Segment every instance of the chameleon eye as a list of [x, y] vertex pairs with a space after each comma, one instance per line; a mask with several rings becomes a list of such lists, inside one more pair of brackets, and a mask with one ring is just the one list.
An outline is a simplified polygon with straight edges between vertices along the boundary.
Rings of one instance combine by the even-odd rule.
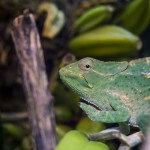
[[81, 59], [79, 62], [78, 67], [83, 71], [87, 71], [91, 68], [93, 61], [92, 63], [92, 59], [88, 58], [83, 58], [85, 59]]
[[87, 63], [86, 68], [90, 68], [90, 65], [88, 64]]

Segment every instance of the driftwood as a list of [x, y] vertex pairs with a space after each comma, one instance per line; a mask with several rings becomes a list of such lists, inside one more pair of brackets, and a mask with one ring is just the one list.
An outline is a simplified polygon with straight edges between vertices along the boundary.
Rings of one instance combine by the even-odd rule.
[[24, 14], [14, 19], [12, 27], [11, 33], [19, 61], [21, 67], [22, 75], [22, 80], [27, 101], [28, 111], [29, 122], [31, 127], [33, 139], [33, 144], [34, 150], [54, 150], [55, 146], [57, 142], [55, 126], [55, 123], [53, 107], [53, 98], [50, 93], [48, 88], [47, 75], [46, 77], [45, 67], [41, 45], [38, 32], [36, 26], [34, 18], [34, 16], [27, 11], [25, 11]]

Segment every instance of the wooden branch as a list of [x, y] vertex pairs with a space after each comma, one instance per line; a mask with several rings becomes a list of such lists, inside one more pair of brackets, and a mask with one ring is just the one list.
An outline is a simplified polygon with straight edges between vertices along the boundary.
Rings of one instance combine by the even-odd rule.
[[28, 118], [28, 116], [27, 112], [18, 112], [14, 113], [16, 112], [13, 112], [9, 113], [0, 113], [0, 115], [3, 121], [6, 122], [15, 121], [19, 121], [24, 120]]
[[11, 33], [16, 50], [19, 61], [21, 67], [23, 84], [26, 96], [27, 101], [28, 109], [29, 120], [32, 132], [34, 150], [54, 150], [54, 148], [57, 142], [56, 135], [54, 116], [53, 105], [53, 99], [49, 91], [48, 86], [47, 78], [45, 70], [45, 67], [41, 45], [39, 38], [39, 35], [36, 26], [34, 18], [34, 16], [27, 11], [25, 11], [24, 14], [14, 19], [12, 28]]

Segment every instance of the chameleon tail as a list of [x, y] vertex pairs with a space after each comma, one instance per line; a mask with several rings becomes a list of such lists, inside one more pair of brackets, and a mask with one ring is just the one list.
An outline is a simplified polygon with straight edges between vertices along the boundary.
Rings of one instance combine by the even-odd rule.
[[140, 114], [137, 118], [137, 123], [140, 129], [143, 133], [145, 135], [147, 132], [148, 128], [150, 125], [150, 115], [144, 114]]

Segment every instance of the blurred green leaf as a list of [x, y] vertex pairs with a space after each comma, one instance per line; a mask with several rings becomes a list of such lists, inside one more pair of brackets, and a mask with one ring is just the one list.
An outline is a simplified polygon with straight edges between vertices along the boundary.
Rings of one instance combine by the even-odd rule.
[[57, 124], [56, 127], [56, 129], [59, 141], [68, 131], [72, 130], [73, 129], [69, 126], [68, 126], [61, 124]]
[[71, 111], [68, 107], [64, 106], [56, 106], [55, 109], [55, 114], [56, 122], [62, 123], [66, 123], [71, 121], [72, 117], [72, 115]]
[[24, 137], [25, 133], [24, 133], [23, 129], [22, 129], [19, 127], [13, 124], [9, 123], [5, 124], [3, 124], [3, 127], [7, 135], [8, 135], [18, 140], [20, 140]]
[[77, 114], [79, 111], [78, 103], [80, 99], [76, 94], [72, 92], [63, 85], [62, 84], [58, 84], [56, 88], [55, 89], [54, 93], [53, 94], [55, 98], [55, 102], [57, 103], [54, 103], [58, 106], [59, 105], [64, 106], [69, 108], [73, 114]]
[[82, 118], [78, 124], [77, 123], [76, 129], [80, 131], [80, 132], [87, 133], [92, 133], [99, 132], [105, 129], [106, 128], [104, 124], [102, 123], [95, 122], [91, 120], [87, 117], [83, 118]]
[[1, 116], [0, 118], [0, 150], [3, 150], [4, 147], [3, 146], [4, 142], [3, 144], [4, 140], [3, 137], [4, 139], [3, 135], [4, 136], [3, 134], [3, 130]]

